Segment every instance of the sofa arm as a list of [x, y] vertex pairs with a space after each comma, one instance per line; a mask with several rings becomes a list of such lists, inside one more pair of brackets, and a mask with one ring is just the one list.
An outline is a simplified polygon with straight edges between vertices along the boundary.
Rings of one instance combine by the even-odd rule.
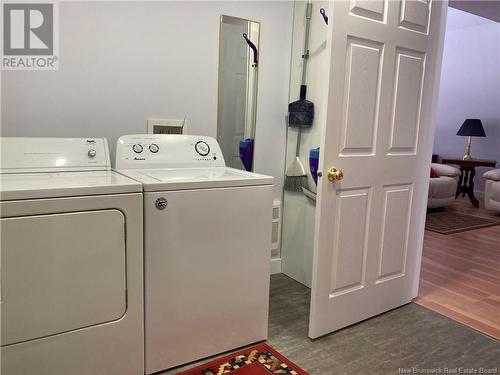
[[458, 169], [452, 166], [443, 164], [436, 163], [432, 163], [431, 166], [434, 171], [440, 176], [458, 177], [462, 173]]
[[500, 181], [500, 169], [494, 169], [496, 170], [491, 170], [486, 172], [483, 174], [483, 178], [490, 180], [496, 181]]

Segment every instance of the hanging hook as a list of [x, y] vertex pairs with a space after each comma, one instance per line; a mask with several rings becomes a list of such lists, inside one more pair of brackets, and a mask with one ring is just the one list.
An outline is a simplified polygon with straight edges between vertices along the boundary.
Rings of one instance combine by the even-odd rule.
[[258, 63], [258, 53], [257, 48], [253, 42], [249, 39], [246, 33], [243, 33], [243, 37], [248, 45], [253, 51], [253, 66], [256, 67]]
[[324, 8], [320, 8], [320, 13], [322, 16], [326, 24], [328, 25], [328, 17]]

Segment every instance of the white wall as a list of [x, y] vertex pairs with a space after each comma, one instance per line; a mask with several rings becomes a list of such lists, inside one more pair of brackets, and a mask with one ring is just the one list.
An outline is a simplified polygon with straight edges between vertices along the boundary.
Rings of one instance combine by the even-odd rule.
[[[281, 248], [282, 264], [282, 272], [307, 286], [311, 285], [315, 219], [315, 204], [302, 193], [285, 191], [283, 201], [283, 224]], [[327, 28], [318, 10], [322, 7], [328, 10], [328, 3], [324, 1], [314, 1], [311, 22], [309, 50], [310, 56], [307, 67], [307, 99], [314, 103], [315, 113], [315, 118], [312, 128], [302, 130], [300, 150], [300, 158], [308, 174], [309, 186], [310, 190], [316, 192], [316, 186], [309, 172], [309, 153], [311, 148], [317, 148], [320, 144], [324, 112], [324, 106], [326, 97], [324, 85], [329, 82], [324, 78], [328, 75], [329, 60], [326, 48]], [[292, 64], [290, 83], [290, 102], [299, 99], [299, 90], [301, 82], [302, 66], [301, 56], [303, 52], [305, 28], [305, 17], [306, 1], [297, 1], [295, 4]], [[286, 167], [295, 159], [297, 128], [288, 128]]]
[[[437, 125], [434, 148], [434, 152], [442, 156], [464, 156], [467, 138], [455, 135], [465, 118], [481, 118], [487, 138], [472, 138], [472, 155], [476, 158], [493, 159], [498, 161], [497, 167], [500, 167], [500, 23], [499, 23], [452, 8], [448, 8], [448, 13], [437, 118]], [[484, 181], [481, 176], [486, 169], [478, 168], [475, 180], [477, 190], [484, 190]]]
[[224, 14], [261, 21], [258, 109], [257, 117], [255, 171], [276, 176], [275, 196], [280, 198], [282, 186], [286, 128], [283, 120], [287, 110], [293, 7], [292, 2], [138, 2], [60, 2], [60, 54], [59, 71], [2, 71], [1, 136], [108, 137], [113, 155], [117, 138], [124, 133], [145, 133], [147, 117], [183, 118], [186, 114], [189, 124], [189, 133], [216, 136], [217, 107], [217, 75], [219, 16]]

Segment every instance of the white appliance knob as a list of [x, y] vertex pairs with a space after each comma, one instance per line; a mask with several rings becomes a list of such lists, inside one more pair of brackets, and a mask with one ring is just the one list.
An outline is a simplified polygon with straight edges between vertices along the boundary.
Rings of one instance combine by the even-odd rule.
[[142, 145], [138, 144], [134, 144], [132, 148], [135, 153], [140, 153], [144, 150], [143, 149]]
[[157, 153], [159, 150], [159, 146], [156, 144], [151, 144], [149, 147], [150, 152], [153, 153]]
[[198, 154], [202, 156], [206, 156], [209, 154], [210, 150], [210, 148], [208, 144], [204, 141], [198, 141], [195, 145], [195, 150]]
[[94, 149], [90, 149], [88, 152], [88, 156], [91, 158], [94, 158], [96, 155], [96, 151]]

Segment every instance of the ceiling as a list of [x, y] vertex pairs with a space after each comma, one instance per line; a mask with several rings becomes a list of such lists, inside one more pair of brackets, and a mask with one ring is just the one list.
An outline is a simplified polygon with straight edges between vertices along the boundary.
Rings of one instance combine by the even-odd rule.
[[460, 10], [480, 16], [500, 23], [500, 0], [449, 0], [449, 6]]

